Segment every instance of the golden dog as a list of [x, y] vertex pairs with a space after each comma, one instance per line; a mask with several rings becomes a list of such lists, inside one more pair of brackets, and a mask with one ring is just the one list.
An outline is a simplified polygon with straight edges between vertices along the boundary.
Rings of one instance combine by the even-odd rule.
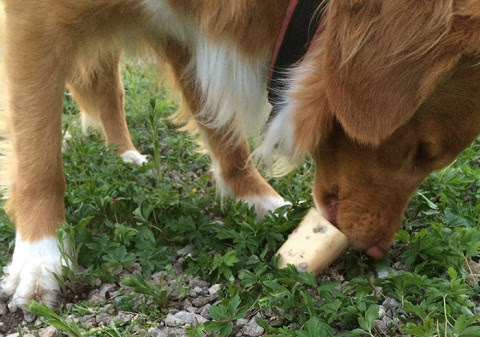
[[264, 128], [263, 141], [255, 154], [269, 162], [272, 157], [280, 158], [284, 168], [310, 154], [317, 164], [313, 192], [317, 206], [360, 249], [377, 259], [385, 254], [400, 223], [403, 210], [412, 192], [429, 173], [446, 165], [477, 136], [480, 129], [480, 2], [472, 0], [358, 0], [330, 1], [326, 12], [324, 32], [313, 40], [307, 54], [290, 70], [279, 113], [267, 123], [266, 83], [271, 56], [290, 0], [86, 0], [2, 0], [6, 13], [3, 49], [11, 129], [10, 133], [14, 156], [8, 210], [17, 230], [16, 246], [9, 272], [0, 285], [4, 297], [11, 297], [10, 307], [25, 306], [33, 297], [53, 306], [58, 286], [52, 272], [59, 272], [60, 262], [55, 231], [65, 219], [63, 200], [65, 185], [61, 156], [61, 135], [62, 95], [67, 84], [83, 113], [100, 123], [107, 142], [120, 144], [119, 152], [124, 159], [140, 165], [146, 160], [131, 143], [124, 115], [123, 88], [119, 72], [119, 60], [123, 51], [152, 51], [169, 63], [183, 94], [183, 103], [199, 129], [211, 157], [216, 178], [229, 192], [253, 205], [260, 215], [286, 203], [258, 173], [250, 159], [247, 134]]

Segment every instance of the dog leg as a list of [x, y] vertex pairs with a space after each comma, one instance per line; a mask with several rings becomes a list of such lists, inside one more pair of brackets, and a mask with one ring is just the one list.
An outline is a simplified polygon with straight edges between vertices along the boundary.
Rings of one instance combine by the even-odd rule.
[[133, 144], [129, 133], [125, 117], [124, 106], [124, 88], [121, 78], [119, 62], [120, 56], [119, 52], [102, 56], [104, 57], [97, 62], [99, 66], [88, 74], [78, 75], [71, 78], [68, 82], [69, 88], [75, 100], [81, 108], [82, 114], [86, 115], [89, 120], [93, 121], [100, 126], [103, 132], [106, 142], [110, 144], [117, 144], [120, 157], [126, 162], [131, 162], [138, 166], [147, 162], [146, 156], [140, 154]]
[[246, 137], [239, 142], [232, 143], [228, 141], [228, 130], [215, 130], [203, 128], [204, 139], [213, 162], [213, 171], [217, 182], [220, 187], [232, 193], [238, 198], [243, 200], [254, 207], [258, 218], [262, 219], [267, 212], [285, 205], [291, 205], [291, 203], [285, 201], [265, 180], [259, 173], [250, 158], [250, 151], [248, 142]]
[[13, 312], [18, 307], [25, 307], [31, 299], [35, 299], [43, 302], [50, 306], [54, 306], [59, 287], [53, 273], [61, 275], [60, 255], [56, 233], [59, 224], [65, 221], [64, 200], [65, 181], [63, 171], [61, 150], [62, 136], [62, 125], [61, 121], [65, 76], [67, 69], [66, 63], [69, 58], [63, 43], [55, 43], [56, 39], [45, 34], [27, 19], [22, 20], [16, 17], [15, 20], [7, 20], [7, 27], [3, 52], [8, 86], [8, 98], [11, 127], [11, 140], [13, 148], [14, 160], [11, 170], [12, 180], [7, 208], [9, 214], [16, 227], [16, 243], [12, 261], [0, 283], [0, 297], [11, 298], [9, 306]]
[[191, 51], [173, 40], [169, 40], [158, 53], [168, 59], [183, 95], [183, 110], [192, 114], [200, 131], [207, 149], [212, 159], [214, 175], [221, 190], [231, 193], [240, 199], [255, 207], [255, 211], [259, 219], [263, 218], [267, 212], [291, 203], [284, 200], [265, 180], [259, 173], [250, 158], [250, 150], [246, 134], [236, 141], [231, 141], [231, 130], [228, 126], [223, 128], [215, 129], [204, 126], [202, 118], [194, 113], [201, 110], [203, 96], [195, 82], [195, 77], [192, 65], [192, 56]]

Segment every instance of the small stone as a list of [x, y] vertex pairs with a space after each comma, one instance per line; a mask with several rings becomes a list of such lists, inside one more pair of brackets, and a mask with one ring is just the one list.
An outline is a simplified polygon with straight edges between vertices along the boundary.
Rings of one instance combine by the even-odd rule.
[[132, 320], [134, 316], [133, 314], [128, 314], [123, 312], [119, 312], [114, 318], [113, 316], [113, 321], [122, 322], [128, 322]]
[[189, 256], [194, 248], [195, 247], [191, 244], [189, 244], [184, 247], [180, 249], [176, 252], [178, 256]]
[[162, 271], [157, 272], [151, 275], [150, 280], [151, 278], [151, 281], [157, 284], [159, 284], [161, 280], [165, 279], [166, 276], [168, 276], [167, 272], [162, 270]]
[[164, 321], [167, 326], [174, 327], [183, 326], [189, 324], [193, 326], [197, 326], [198, 324], [195, 314], [184, 311], [180, 311], [175, 314], [168, 314]]
[[[96, 322], [95, 314], [89, 314], [91, 315], [86, 315], [82, 317], [78, 320], [79, 323], [86, 326], [92, 326], [96, 325], [97, 321]], [[69, 322], [72, 320], [68, 320], [67, 318], [67, 322]]]
[[242, 327], [248, 324], [249, 320], [247, 319], [239, 319], [236, 321], [236, 325]]
[[107, 294], [108, 294], [112, 291], [117, 288], [116, 284], [112, 283], [104, 283], [106, 284], [102, 284], [99, 289], [99, 295], [104, 298], [106, 298]]
[[[70, 322], [75, 321], [73, 322], [77, 323], [81, 320], [78, 318], [74, 316], [76, 315], [70, 314], [72, 315], [68, 315], [65, 320], [70, 323]], [[93, 314], [92, 316], [94, 316]]]
[[198, 286], [196, 286], [192, 289], [191, 290], [192, 294], [190, 296], [194, 297], [198, 296], [198, 294], [202, 293], [202, 288]]
[[111, 303], [109, 303], [99, 309], [99, 311], [103, 313], [107, 313], [111, 315], [113, 315], [113, 314], [115, 311], [114, 305]]
[[212, 286], [208, 289], [208, 293], [211, 295], [218, 295], [218, 293], [221, 289], [221, 285], [220, 284], [216, 284]]
[[381, 319], [386, 315], [386, 308], [382, 305], [379, 306], [378, 318]]
[[185, 311], [181, 311], [176, 314], [175, 313], [175, 317], [180, 319], [182, 323], [187, 324], [189, 324], [193, 326], [197, 326], [198, 324], [198, 322], [194, 313], [190, 313]]
[[396, 300], [392, 298], [386, 298], [382, 304], [385, 308], [387, 310], [393, 310], [398, 308], [399, 306], [400, 308], [400, 303]]
[[17, 333], [12, 333], [14, 334], [10, 334], [5, 337], [19, 337], [19, 334]]
[[198, 309], [197, 308], [193, 306], [188, 306], [190, 307], [185, 308], [185, 310], [191, 313], [196, 313]]
[[135, 262], [128, 268], [129, 270], [132, 274], [133, 275], [137, 274], [141, 274], [143, 270], [142, 266], [137, 262]]
[[44, 328], [39, 330], [39, 336], [42, 337], [55, 337], [59, 336], [58, 332], [56, 328], [52, 326], [48, 326], [50, 327]]
[[385, 335], [388, 335], [390, 331], [389, 330], [390, 325], [394, 323], [394, 320], [387, 316], [385, 316], [378, 320], [375, 320], [375, 325], [377, 329]]
[[89, 297], [88, 301], [92, 304], [100, 304], [104, 303], [106, 299], [105, 298], [104, 296], [101, 296], [99, 290], [95, 289], [97, 290], [93, 290]]
[[373, 294], [374, 296], [380, 298], [384, 296], [382, 296], [383, 294], [383, 288], [381, 287], [374, 287]]
[[184, 309], [188, 311], [188, 308], [193, 306], [192, 305], [192, 304], [190, 300], [189, 299], [185, 299], [182, 304], [183, 308]]
[[167, 334], [161, 330], [157, 328], [150, 328], [148, 331], [148, 336], [151, 337], [167, 337]]
[[209, 313], [209, 308], [212, 306], [208, 303], [204, 306], [203, 306], [200, 312], [200, 315], [207, 320], [210, 320], [211, 318], [210, 314]]
[[377, 276], [380, 280], [381, 279], [388, 277], [389, 273], [389, 270], [385, 268], [380, 268], [378, 269], [377, 270]]
[[181, 182], [182, 180], [182, 178], [178, 171], [174, 170], [169, 173], [170, 178], [174, 180], [174, 181]]
[[97, 314], [95, 318], [98, 324], [100, 324], [104, 326], [110, 326], [111, 322], [112, 322], [112, 318], [110, 314], [104, 312], [102, 313]]
[[0, 316], [5, 315], [7, 312], [7, 305], [5, 303], [1, 302], [0, 303]]
[[192, 302], [193, 306], [200, 307], [201, 307], [207, 304], [208, 303], [215, 301], [215, 299], [218, 297], [214, 296], [215, 297], [210, 296], [206, 297], [207, 296], [200, 296], [192, 300]]
[[187, 335], [184, 329], [180, 328], [172, 328], [165, 331], [167, 333], [167, 337], [187, 337]]
[[24, 316], [24, 320], [28, 323], [33, 323], [35, 321], [36, 317], [37, 316], [32, 313], [27, 311], [25, 311], [23, 312]]
[[467, 275], [466, 280], [465, 280], [468, 285], [472, 286], [472, 287], [477, 285], [480, 281], [480, 277], [477, 275], [480, 275], [480, 264], [472, 260], [467, 260], [462, 263], [463, 270], [470, 271], [469, 275]]
[[199, 324], [201, 324], [207, 322], [209, 321], [202, 316], [198, 314], [195, 314], [196, 319], [198, 323]]
[[264, 332], [264, 329], [258, 325], [254, 316], [242, 329], [242, 333], [247, 336], [255, 337], [262, 336]]

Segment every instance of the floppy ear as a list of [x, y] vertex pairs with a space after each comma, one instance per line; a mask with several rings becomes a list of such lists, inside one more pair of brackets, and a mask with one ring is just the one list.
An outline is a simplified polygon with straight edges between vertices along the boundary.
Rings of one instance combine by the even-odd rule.
[[330, 1], [325, 34], [325, 57], [324, 70], [326, 94], [330, 107], [348, 135], [362, 143], [375, 145], [392, 134], [396, 129], [408, 121], [426, 98], [458, 62], [460, 58], [459, 52], [442, 44], [443, 39], [451, 29], [453, 20], [453, 0], [420, 1], [416, 0], [346, 0], [348, 1]]
[[303, 60], [292, 72], [290, 89], [287, 101], [289, 110], [293, 112], [294, 137], [294, 141], [296, 152], [301, 154], [310, 153], [333, 132], [335, 117], [329, 106], [325, 90], [325, 84], [323, 71], [324, 65], [324, 39], [321, 37], [313, 41], [308, 52]]

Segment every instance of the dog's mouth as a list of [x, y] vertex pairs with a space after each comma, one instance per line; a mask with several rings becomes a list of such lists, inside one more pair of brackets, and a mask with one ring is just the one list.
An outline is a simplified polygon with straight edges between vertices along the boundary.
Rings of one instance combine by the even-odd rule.
[[[338, 211], [340, 200], [339, 194], [339, 190], [337, 186], [336, 186], [326, 192], [325, 192], [319, 201], [321, 201], [317, 204], [317, 208], [324, 217], [332, 224], [339, 229], [338, 218]], [[352, 242], [353, 246], [360, 250], [365, 252], [366, 254], [375, 259], [379, 259], [386, 255], [389, 249], [389, 245], [378, 244], [374, 244], [370, 246], [364, 247], [361, 245], [359, 246]]]

